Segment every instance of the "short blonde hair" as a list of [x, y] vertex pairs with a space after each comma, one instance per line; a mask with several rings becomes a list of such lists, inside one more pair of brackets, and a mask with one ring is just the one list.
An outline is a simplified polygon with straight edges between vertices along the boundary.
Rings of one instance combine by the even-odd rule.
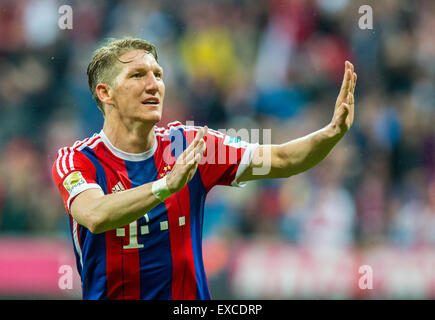
[[125, 53], [132, 50], [144, 50], [153, 55], [157, 62], [158, 62], [157, 52], [155, 46], [144, 40], [137, 38], [125, 38], [123, 39], [109, 39], [106, 45], [96, 50], [92, 59], [87, 68], [88, 82], [90, 90], [96, 102], [98, 107], [104, 115], [104, 111], [103, 104], [96, 94], [96, 86], [100, 83], [106, 83], [113, 86], [113, 81], [119, 73], [121, 68], [119, 57]]

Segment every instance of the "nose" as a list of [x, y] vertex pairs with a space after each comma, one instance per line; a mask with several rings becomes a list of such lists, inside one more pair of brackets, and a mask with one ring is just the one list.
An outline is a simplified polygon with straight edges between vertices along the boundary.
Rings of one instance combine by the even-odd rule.
[[157, 79], [152, 71], [149, 71], [146, 78], [145, 88], [146, 92], [150, 94], [154, 94], [159, 91], [159, 84]]

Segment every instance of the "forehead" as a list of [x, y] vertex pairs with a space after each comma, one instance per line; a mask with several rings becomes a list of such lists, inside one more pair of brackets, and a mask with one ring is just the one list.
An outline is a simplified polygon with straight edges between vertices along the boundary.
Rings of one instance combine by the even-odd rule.
[[138, 49], [133, 49], [121, 55], [119, 59], [122, 63], [124, 70], [130, 70], [139, 67], [152, 69], [158, 67], [156, 68], [160, 68], [160, 66], [152, 54], [147, 51]]

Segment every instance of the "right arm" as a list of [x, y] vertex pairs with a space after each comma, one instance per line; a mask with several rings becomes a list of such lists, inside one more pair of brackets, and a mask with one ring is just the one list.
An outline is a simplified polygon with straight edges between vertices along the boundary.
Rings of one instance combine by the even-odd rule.
[[147, 212], [159, 204], [160, 200], [152, 194], [152, 182], [141, 186], [120, 192], [106, 195], [99, 189], [89, 189], [79, 194], [74, 200], [71, 205], [71, 214], [76, 221], [87, 228], [93, 233], [100, 233], [120, 227], [140, 218]]
[[[84, 191], [77, 196], [71, 204], [71, 214], [76, 221], [87, 228], [93, 233], [100, 233], [120, 227], [124, 226], [138, 219], [161, 202], [152, 192], [152, 184], [155, 182], [151, 182], [138, 187], [111, 194], [105, 195], [101, 189], [91, 189]], [[178, 158], [172, 170], [167, 176], [167, 185], [171, 193], [179, 192], [192, 178], [197, 170], [198, 164], [205, 151], [205, 143], [203, 138], [207, 133], [207, 127], [204, 127], [196, 136], [194, 140]]]

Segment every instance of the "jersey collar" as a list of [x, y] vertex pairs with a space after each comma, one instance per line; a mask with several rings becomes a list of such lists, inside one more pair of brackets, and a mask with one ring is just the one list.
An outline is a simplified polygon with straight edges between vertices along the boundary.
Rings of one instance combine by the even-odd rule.
[[154, 143], [152, 148], [144, 152], [140, 153], [129, 153], [119, 149], [114, 146], [113, 145], [109, 140], [103, 131], [102, 129], [99, 134], [103, 142], [110, 151], [116, 156], [124, 160], [133, 161], [141, 161], [146, 160], [153, 156], [157, 148], [157, 139], [155, 134], [154, 136]]

